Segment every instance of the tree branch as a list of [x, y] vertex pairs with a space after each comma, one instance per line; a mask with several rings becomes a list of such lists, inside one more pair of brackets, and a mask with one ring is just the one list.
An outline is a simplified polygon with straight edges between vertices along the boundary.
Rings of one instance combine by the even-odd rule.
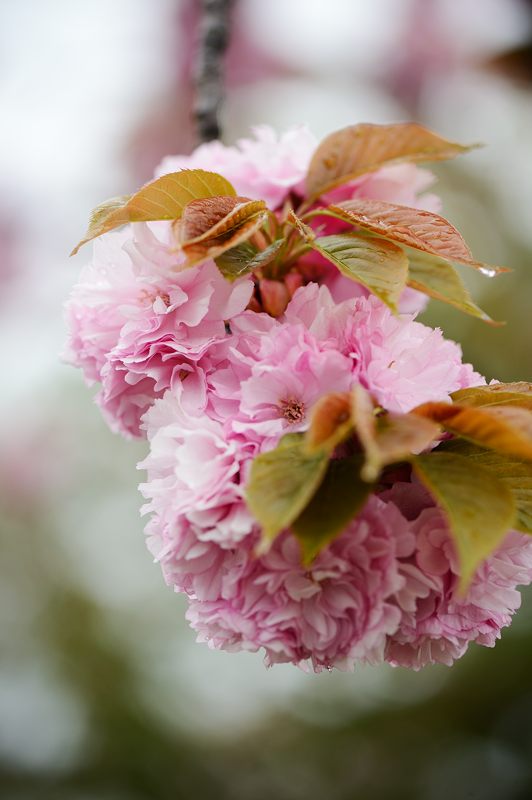
[[199, 42], [195, 75], [195, 88], [194, 117], [200, 142], [205, 142], [220, 138], [221, 132], [219, 114], [224, 95], [223, 84], [223, 58], [229, 41], [230, 29], [230, 12], [233, 0], [201, 0], [201, 18], [199, 28]]

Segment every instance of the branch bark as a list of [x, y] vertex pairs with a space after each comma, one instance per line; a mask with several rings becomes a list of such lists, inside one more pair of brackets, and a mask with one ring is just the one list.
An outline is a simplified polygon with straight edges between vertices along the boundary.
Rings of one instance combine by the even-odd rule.
[[199, 41], [195, 74], [195, 88], [194, 115], [199, 141], [204, 143], [221, 137], [220, 111], [224, 95], [223, 80], [224, 76], [223, 59], [229, 41], [230, 31], [230, 15], [232, 0], [201, 0], [201, 18], [199, 28]]

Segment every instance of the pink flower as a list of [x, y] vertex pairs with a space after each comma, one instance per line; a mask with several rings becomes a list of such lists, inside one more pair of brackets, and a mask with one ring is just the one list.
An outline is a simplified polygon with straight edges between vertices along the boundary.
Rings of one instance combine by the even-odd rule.
[[406, 412], [422, 402], [447, 399], [450, 393], [461, 388], [484, 383], [484, 379], [468, 365], [462, 363], [460, 346], [444, 338], [439, 329], [434, 330], [414, 320], [411, 316], [397, 317], [375, 297], [361, 297], [335, 305], [325, 285], [319, 288], [313, 283], [296, 291], [285, 313], [286, 322], [293, 323], [300, 319], [318, 339], [331, 346], [350, 359], [353, 378], [374, 394], [381, 405], [389, 410]]
[[193, 385], [195, 390], [190, 402], [199, 409], [205, 405], [206, 390], [205, 371], [208, 367], [204, 357], [212, 346], [226, 337], [225, 322], [243, 310], [249, 301], [253, 286], [250, 280], [244, 279], [231, 284], [225, 280], [213, 262], [207, 262], [200, 266], [167, 276], [164, 299], [159, 295], [142, 316], [128, 321], [122, 328], [116, 345], [108, 355], [106, 364], [102, 370], [102, 391], [97, 399], [112, 427], [128, 435], [139, 436], [141, 417], [156, 397], [160, 397], [166, 388], [175, 386], [186, 378], [189, 391]]
[[415, 548], [406, 559], [401, 559], [399, 570], [405, 578], [405, 584], [397, 594], [396, 601], [402, 613], [399, 629], [389, 638], [386, 650], [386, 659], [393, 665], [418, 669], [429, 663], [451, 664], [465, 653], [470, 643], [493, 647], [500, 636], [502, 628], [510, 624], [513, 613], [519, 608], [521, 598], [516, 586], [530, 584], [532, 580], [532, 540], [527, 536], [511, 531], [496, 552], [481, 564], [465, 599], [456, 595], [459, 569], [456, 554], [444, 515], [424, 490], [414, 484], [396, 484], [386, 497], [395, 500], [405, 515], [412, 520], [410, 527], [416, 541]]
[[404, 163], [384, 167], [361, 177], [328, 193], [325, 199], [332, 203], [354, 198], [364, 198], [384, 201], [427, 210], [438, 213], [441, 208], [441, 200], [437, 195], [425, 192], [436, 180], [435, 176], [429, 170], [421, 168], [413, 164]]
[[340, 537], [321, 553], [309, 568], [302, 567], [299, 544], [291, 535], [285, 534], [276, 541], [269, 553], [259, 559], [238, 554], [224, 561], [219, 597], [213, 600], [191, 599], [187, 616], [200, 641], [206, 641], [214, 648], [255, 651], [263, 647], [267, 664], [290, 662], [304, 667], [308, 663], [317, 671], [326, 668], [352, 669], [355, 663], [377, 663], [382, 661], [387, 637], [397, 629], [400, 617], [398, 608], [388, 600], [402, 587], [404, 581], [397, 571], [397, 555], [413, 548], [413, 539], [406, 522], [394, 506], [387, 507], [377, 497], [371, 497], [365, 508]]
[[[150, 443], [150, 454], [138, 467], [148, 471], [148, 481], [139, 487], [148, 501], [142, 512], [154, 511], [162, 517], [172, 521], [183, 515], [200, 527], [214, 529], [231, 506], [243, 503], [243, 489], [240, 483], [240, 463], [256, 451], [251, 445], [240, 447], [225, 436], [223, 426], [197, 409], [191, 414], [183, 400], [187, 393], [187, 381], [174, 392], [168, 392], [145, 414], [144, 423]], [[248, 514], [247, 529], [238, 528], [237, 538], [251, 529], [252, 521]], [[220, 530], [216, 535], [211, 534], [206, 538], [223, 538]], [[226, 530], [227, 539], [233, 539], [230, 531]]]
[[302, 192], [301, 183], [306, 174], [311, 157], [317, 145], [317, 141], [305, 126], [291, 128], [279, 136], [269, 126], [263, 125], [252, 128], [255, 139], [240, 139], [236, 147], [227, 147], [218, 142], [212, 142], [201, 145], [189, 156], [179, 155], [166, 157], [157, 170], [156, 174], [161, 175], [181, 169], [202, 169], [219, 173], [232, 183], [238, 194], [253, 199], [264, 199], [272, 210], [280, 206], [291, 190]]
[[146, 225], [139, 224], [118, 232], [112, 232], [95, 241], [93, 262], [83, 271], [80, 283], [75, 287], [66, 309], [70, 333], [66, 356], [67, 360], [83, 369], [88, 382], [101, 381], [102, 387], [97, 400], [111, 428], [129, 436], [140, 436], [140, 419], [154, 399], [186, 377], [190, 387], [195, 386], [194, 404], [201, 406], [205, 397], [205, 365], [200, 363], [211, 346], [225, 338], [225, 322], [244, 310], [254, 287], [248, 278], [230, 284], [225, 280], [213, 262], [178, 272], [181, 259], [164, 240], [168, 233], [168, 224], [153, 225], [161, 239]]
[[[248, 560], [247, 549], [223, 547], [208, 538], [208, 528], [194, 525], [183, 514], [168, 522], [156, 513], [148, 523], [146, 529], [147, 545], [156, 562], [160, 563], [165, 582], [176, 591], [181, 592], [202, 602], [215, 601], [223, 594], [223, 584], [232, 578]], [[240, 526], [249, 532], [245, 509], [234, 505], [227, 507], [225, 516], [221, 516], [217, 523], [222, 530], [226, 528], [230, 529], [230, 536], [236, 541], [235, 530]], [[199, 534], [207, 534], [201, 538]]]
[[[350, 360], [330, 347], [323, 347], [303, 325], [274, 324], [261, 333], [246, 333], [246, 327], [251, 320], [249, 311], [233, 320], [234, 344], [227, 353], [227, 368], [220, 368], [210, 379], [210, 389], [213, 406], [221, 411], [216, 397], [222, 398], [223, 404], [232, 403], [225, 430], [244, 436], [248, 440], [261, 442], [264, 447], [274, 447], [282, 433], [302, 431], [308, 426], [308, 412], [321, 395], [331, 391], [347, 391], [352, 383]], [[253, 314], [254, 319], [264, 315]]]
[[[131, 237], [131, 229], [125, 228], [95, 240], [92, 261], [82, 271], [79, 282], [74, 288], [65, 307], [65, 313], [69, 336], [64, 356], [68, 362], [82, 369], [88, 382], [99, 381], [107, 355], [117, 343], [121, 329], [127, 320], [143, 314], [151, 306], [161, 290], [159, 285], [163, 263], [145, 260], [138, 251], [136, 240]], [[165, 261], [177, 264], [177, 259], [166, 253]], [[151, 236], [150, 231], [144, 230], [143, 235]], [[138, 225], [137, 233], [143, 226]]]

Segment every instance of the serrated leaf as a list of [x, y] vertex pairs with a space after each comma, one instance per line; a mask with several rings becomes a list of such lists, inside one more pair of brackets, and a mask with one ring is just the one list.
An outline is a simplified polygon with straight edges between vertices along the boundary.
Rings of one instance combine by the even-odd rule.
[[415, 123], [400, 123], [387, 125], [361, 124], [348, 127], [330, 134], [319, 145], [312, 158], [306, 178], [307, 193], [313, 200], [333, 188], [361, 176], [379, 169], [384, 166], [406, 161], [415, 163], [448, 159], [473, 148], [448, 141], [420, 125]]
[[186, 206], [178, 223], [178, 238], [183, 249], [190, 249], [205, 242], [218, 239], [230, 234], [242, 224], [259, 213], [266, 210], [266, 202], [259, 200], [253, 200], [243, 197], [218, 197], [203, 198], [191, 202]]
[[207, 239], [197, 245], [196, 244], [191, 247], [182, 248], [187, 255], [187, 266], [195, 266], [210, 259], [214, 260], [222, 255], [227, 251], [247, 241], [263, 226], [267, 219], [268, 213], [264, 212], [252, 216], [231, 231], [231, 233], [212, 239]]
[[477, 446], [463, 440], [455, 439], [444, 443], [441, 447], [446, 451], [464, 456], [488, 470], [507, 485], [513, 495], [517, 510], [517, 516], [512, 528], [527, 534], [532, 534], [532, 463], [524, 462]]
[[185, 209], [181, 219], [176, 222], [177, 236], [181, 247], [187, 258], [187, 265], [192, 266], [217, 257], [246, 241], [263, 226], [268, 216], [265, 203], [240, 197], [235, 198], [215, 197], [192, 201]]
[[334, 264], [343, 275], [363, 285], [392, 309], [396, 310], [398, 300], [406, 284], [408, 273], [408, 260], [403, 250], [392, 243], [381, 239], [371, 239], [349, 233], [319, 237], [309, 242], [310, 246]]
[[127, 223], [178, 219], [185, 208], [192, 200], [220, 195], [235, 196], [236, 192], [230, 183], [219, 174], [197, 169], [170, 173], [146, 184], [132, 196], [124, 196], [107, 201], [96, 208], [91, 215], [88, 229], [84, 237], [73, 250], [71, 255], [76, 254], [82, 245], [107, 232]]
[[458, 556], [460, 568], [459, 591], [464, 593], [480, 563], [498, 547], [515, 522], [516, 512], [514, 497], [508, 486], [487, 469], [469, 459], [453, 453], [435, 452], [428, 455], [417, 456], [412, 462], [415, 473], [431, 493], [446, 515]]
[[465, 389], [459, 390], [451, 394], [453, 402], [463, 405], [479, 407], [497, 405], [510, 405], [521, 406], [532, 411], [532, 384], [527, 382], [516, 382], [512, 383], [499, 383], [486, 386], [473, 387]]
[[268, 265], [278, 256], [286, 242], [286, 239], [277, 239], [269, 245], [263, 250], [259, 251], [256, 247], [248, 242], [243, 243], [226, 251], [215, 259], [218, 267], [223, 276], [228, 280], [232, 281], [243, 275]]
[[474, 303], [458, 272], [449, 262], [428, 253], [414, 250], [407, 251], [409, 263], [409, 272], [408, 285], [413, 288], [441, 301], [451, 305], [464, 312], [495, 326], [503, 324], [492, 320], [485, 312]]
[[361, 477], [364, 481], [375, 482], [384, 466], [405, 460], [429, 447], [440, 434], [441, 430], [440, 426], [430, 420], [408, 414], [382, 413], [377, 415], [370, 395], [362, 386], [356, 386], [352, 393], [352, 418], [355, 429], [365, 454]]
[[316, 238], [316, 234], [314, 230], [295, 214], [291, 208], [287, 214], [286, 221], [294, 227], [305, 241], [310, 242]]
[[478, 445], [519, 459], [532, 460], [532, 411], [516, 406], [493, 405], [486, 407], [477, 407], [461, 405], [456, 403], [450, 404], [442, 402], [428, 402], [413, 409], [412, 414], [427, 418], [439, 423], [449, 432], [467, 439]]
[[301, 543], [304, 563], [309, 564], [322, 549], [341, 533], [362, 508], [374, 487], [360, 479], [362, 456], [354, 456], [346, 459], [335, 459], [330, 462], [325, 477], [305, 509], [292, 524], [292, 530]]
[[305, 435], [305, 445], [307, 452], [312, 453], [320, 451], [331, 454], [337, 445], [341, 443], [353, 430], [353, 423], [351, 417], [351, 397], [349, 393], [334, 392], [321, 397], [311, 410], [309, 427]]
[[245, 492], [246, 501], [252, 513], [263, 528], [262, 550], [266, 549], [280, 531], [290, 526], [308, 504], [324, 477], [327, 468], [328, 456], [322, 453], [310, 455], [304, 451], [303, 434], [289, 434], [284, 436], [274, 450], [261, 454], [253, 460], [249, 479]]
[[[478, 269], [487, 269], [485, 264], [474, 259], [469, 248], [460, 233], [448, 220], [437, 214], [424, 210], [378, 200], [360, 199], [353, 199], [329, 206], [329, 210], [337, 216], [363, 229], [396, 243], [440, 257], [446, 260], [465, 264]], [[508, 271], [505, 267], [488, 267], [494, 273]]]

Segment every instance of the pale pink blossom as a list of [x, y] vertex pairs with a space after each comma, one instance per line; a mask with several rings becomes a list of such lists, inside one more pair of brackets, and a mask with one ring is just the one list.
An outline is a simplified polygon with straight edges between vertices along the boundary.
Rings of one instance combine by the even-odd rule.
[[[230, 548], [202, 535], [201, 527], [182, 516], [169, 523], [156, 513], [147, 527], [149, 548], [162, 567], [167, 583], [190, 597], [187, 617], [199, 638], [213, 648], [254, 651], [263, 649], [266, 664], [290, 662], [305, 668], [352, 670], [357, 664], [382, 662], [418, 669], [429, 663], [452, 664], [472, 643], [492, 647], [521, 603], [517, 586], [532, 583], [532, 540], [512, 531], [494, 554], [480, 565], [465, 599], [455, 596], [458, 570], [455, 553], [442, 512], [436, 508], [429, 495], [418, 484], [401, 483], [381, 496], [372, 496], [361, 513], [347, 526], [345, 532], [324, 549], [309, 567], [302, 567], [298, 541], [288, 533], [279, 536], [268, 553], [258, 559], [253, 552], [260, 533], [256, 526]], [[238, 524], [238, 505], [229, 524]]]
[[[207, 262], [200, 266], [174, 273], [166, 279], [164, 298], [158, 296], [141, 317], [129, 320], [122, 328], [116, 345], [109, 353], [101, 374], [102, 389], [97, 399], [112, 426], [127, 435], [139, 436], [142, 416], [156, 397], [160, 397], [165, 390], [187, 380], [187, 395], [192, 405], [202, 408], [206, 401], [206, 386], [205, 371], [209, 369], [207, 355], [213, 345], [224, 340], [226, 336], [226, 322], [244, 309], [250, 298], [253, 287], [251, 280], [242, 279], [232, 284], [225, 280], [213, 262]], [[194, 386], [193, 397], [189, 391]]]
[[387, 637], [397, 630], [400, 619], [399, 609], [390, 599], [405, 583], [397, 569], [397, 555], [412, 550], [413, 540], [406, 522], [393, 505], [384, 513], [386, 505], [374, 496], [344, 533], [316, 558], [310, 567], [302, 567], [299, 544], [291, 535], [285, 534], [278, 539], [267, 554], [259, 559], [236, 554], [224, 561], [219, 597], [214, 600], [191, 599], [187, 617], [201, 641], [207, 641], [211, 647], [229, 650], [264, 650], [266, 664], [290, 662], [304, 667], [308, 664], [317, 671], [326, 668], [352, 669], [355, 663], [380, 663], [383, 659]]
[[465, 597], [457, 594], [459, 567], [457, 555], [444, 514], [434, 503], [428, 493], [418, 483], [397, 483], [382, 496], [395, 503], [410, 523], [410, 529], [415, 538], [415, 546], [410, 554], [400, 560], [399, 569], [406, 581], [395, 597], [401, 612], [401, 622], [397, 630], [388, 640], [385, 659], [393, 665], [419, 669], [429, 663], [442, 663], [449, 666], [464, 654], [471, 643], [492, 647], [500, 637], [502, 629], [510, 624], [513, 615], [520, 605], [521, 597], [516, 587], [532, 583], [532, 539], [517, 532], [510, 532], [497, 550], [479, 566]]
[[150, 307], [161, 290], [159, 286], [160, 272], [151, 261], [144, 260], [136, 250], [130, 229], [125, 228], [107, 234], [93, 242], [93, 259], [82, 271], [79, 279], [65, 307], [68, 338], [64, 354], [65, 360], [82, 369], [88, 382], [99, 381], [107, 355], [117, 343], [121, 329], [127, 320], [137, 317]]
[[158, 168], [155, 174], [160, 175], [184, 169], [202, 169], [220, 173], [231, 183], [239, 195], [253, 199], [263, 199], [272, 210], [280, 206], [291, 190], [303, 192], [302, 182], [306, 174], [311, 157], [317, 145], [317, 140], [305, 126], [294, 127], [279, 135], [268, 125], [252, 127], [253, 139], [244, 138], [238, 141], [236, 146], [225, 146], [218, 141], [200, 145], [191, 155], [179, 155], [166, 157]]
[[69, 336], [65, 359], [82, 368], [89, 382], [100, 381], [103, 385], [96, 399], [111, 428], [128, 436], [140, 436], [140, 419], [154, 399], [184, 378], [195, 388], [194, 404], [201, 405], [206, 395], [205, 365], [200, 363], [211, 346], [226, 337], [225, 323], [247, 306], [253, 287], [252, 282], [245, 278], [231, 284], [225, 280], [212, 260], [191, 269], [180, 269], [183, 258], [170, 243], [167, 223], [161, 223], [152, 227], [140, 224], [107, 235], [95, 241], [93, 261], [84, 271], [66, 307]]
[[[162, 399], [157, 400], [145, 416], [144, 423], [150, 445], [150, 454], [138, 467], [147, 470], [149, 480], [140, 487], [145, 498], [149, 501], [143, 508], [143, 512], [154, 511], [168, 519], [174, 519], [181, 515], [186, 515], [198, 525], [202, 519], [208, 529], [214, 528], [212, 520], [218, 521], [220, 510], [243, 501], [243, 488], [239, 480], [241, 462], [255, 453], [257, 448], [245, 444], [241, 446], [226, 437], [221, 423], [202, 413], [200, 408], [191, 413], [183, 401], [187, 391], [187, 381], [174, 392], [167, 391]], [[250, 529], [252, 522], [250, 517], [247, 533]]]
[[436, 179], [433, 173], [428, 170], [413, 164], [404, 163], [384, 167], [361, 177], [329, 192], [324, 199], [331, 203], [354, 198], [364, 198], [383, 201], [422, 209], [438, 213], [441, 208], [441, 200], [436, 194], [425, 191], [434, 184]]
[[[282, 433], [303, 431], [308, 426], [309, 412], [314, 404], [323, 394], [333, 391], [347, 391], [352, 383], [350, 360], [329, 346], [322, 346], [304, 325], [277, 324], [260, 335], [242, 332], [238, 316], [233, 323], [235, 347], [228, 350], [226, 369], [221, 368], [211, 377], [210, 384], [212, 394], [227, 403], [232, 400], [233, 408], [226, 428], [249, 439], [262, 442], [263, 446], [275, 446]], [[249, 318], [248, 312], [244, 317], [244, 330]], [[220, 410], [220, 406], [213, 397], [212, 404]]]
[[405, 412], [424, 402], [447, 399], [450, 393], [459, 389], [484, 383], [484, 378], [474, 371], [471, 366], [462, 362], [461, 348], [456, 343], [445, 339], [439, 329], [432, 329], [414, 320], [413, 316], [396, 316], [375, 297], [361, 297], [335, 304], [326, 286], [310, 284], [296, 292], [285, 313], [285, 320], [293, 324], [300, 319], [322, 343], [331, 346], [350, 359], [353, 379], [359, 382], [373, 394], [382, 406], [389, 410]]

